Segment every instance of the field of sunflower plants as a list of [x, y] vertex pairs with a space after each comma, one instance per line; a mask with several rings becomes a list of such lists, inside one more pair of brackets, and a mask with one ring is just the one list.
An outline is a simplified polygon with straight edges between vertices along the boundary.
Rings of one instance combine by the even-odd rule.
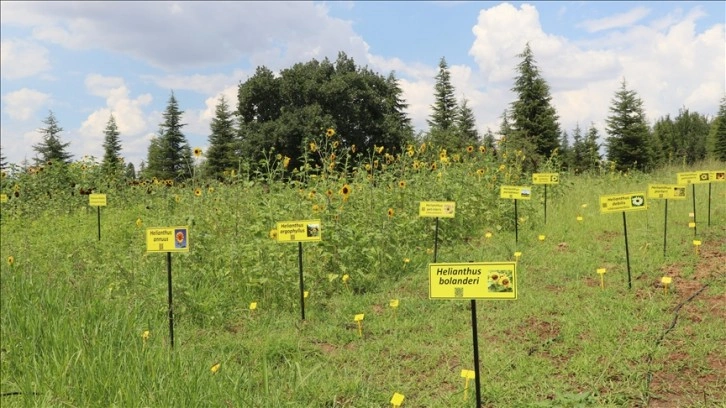
[[[726, 324], [726, 184], [696, 185], [697, 200], [671, 200], [665, 225], [663, 200], [649, 200], [648, 210], [627, 215], [632, 288], [628, 289], [622, 218], [617, 214], [599, 214], [599, 195], [644, 191], [649, 183], [675, 183], [675, 172], [720, 169], [724, 163], [700, 163], [697, 168], [667, 168], [648, 174], [607, 171], [579, 176], [560, 171], [560, 183], [549, 188], [547, 224], [543, 216], [543, 190], [522, 172], [523, 153], [515, 151], [493, 153], [475, 145], [454, 153], [428, 145], [404, 146], [396, 153], [377, 148], [369, 154], [341, 149], [333, 133], [309, 141], [306, 159], [317, 158], [319, 165], [289, 169], [289, 159], [270, 151], [259, 172], [231, 171], [223, 182], [196, 177], [183, 183], [149, 180], [131, 185], [113, 185], [103, 180], [94, 159], [4, 177], [1, 190], [10, 198], [1, 207], [0, 327], [0, 403], [3, 407], [90, 406], [131, 407], [470, 407], [476, 404], [468, 371], [473, 369], [470, 302], [461, 300], [429, 300], [427, 267], [437, 246], [437, 262], [496, 262], [517, 260], [518, 300], [478, 301], [481, 398], [486, 407], [623, 407], [709, 407], [726, 405]], [[172, 257], [175, 346], [170, 345], [167, 262], [165, 255], [146, 252], [146, 227], [188, 226], [190, 252]], [[302, 244], [306, 319], [301, 320], [297, 246], [277, 242], [277, 221], [320, 219], [321, 242]], [[421, 201], [455, 201], [455, 217], [438, 220], [418, 216]], [[519, 201], [515, 244], [513, 201], [499, 198], [501, 185], [532, 186], [531, 200]], [[100, 207], [101, 239], [97, 236], [98, 209], [89, 206], [87, 191], [107, 194], [107, 206]], [[487, 276], [492, 291], [509, 291], [511, 276]], [[541, 171], [557, 172], [556, 156]], [[667, 252], [662, 247], [666, 224]]]

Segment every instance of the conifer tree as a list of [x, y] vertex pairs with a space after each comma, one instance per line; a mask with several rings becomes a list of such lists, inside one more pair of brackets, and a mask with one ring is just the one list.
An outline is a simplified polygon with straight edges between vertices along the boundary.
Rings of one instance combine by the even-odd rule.
[[634, 90], [629, 90], [623, 78], [620, 89], [616, 92], [609, 109], [611, 113], [606, 119], [607, 147], [607, 159], [615, 163], [618, 170], [624, 171], [633, 168], [640, 170], [651, 169], [653, 153], [650, 144], [650, 132], [646, 120], [642, 101]]
[[712, 154], [718, 160], [726, 162], [726, 95], [721, 100], [721, 102], [717, 116], [712, 124], [711, 138]]
[[236, 136], [235, 121], [232, 113], [224, 96], [222, 94], [215, 109], [215, 115], [210, 124], [211, 133], [208, 138], [209, 142], [209, 147], [206, 154], [206, 163], [210, 175], [215, 176], [219, 176], [226, 170], [237, 168], [239, 144]]
[[592, 123], [586, 134], [584, 141], [584, 162], [587, 170], [598, 168], [602, 159], [602, 157], [599, 151], [600, 145], [598, 142], [599, 134], [597, 129], [593, 123]]
[[536, 155], [527, 153], [534, 160], [533, 164], [544, 157], [549, 157], [555, 149], [560, 146], [560, 128], [556, 111], [552, 104], [549, 86], [541, 76], [529, 44], [527, 44], [523, 52], [517, 56], [522, 59], [517, 67], [518, 75], [515, 79], [515, 84], [512, 90], [516, 93], [518, 98], [511, 104], [510, 115], [513, 132], [513, 141], [517, 148], [533, 150]]
[[45, 163], [69, 163], [72, 155], [66, 151], [71, 142], [62, 143], [60, 137], [61, 132], [63, 131], [52, 111], [49, 111], [49, 116], [42, 122], [47, 126], [38, 130], [42, 135], [43, 139], [40, 143], [33, 146], [33, 149], [40, 155], [36, 159], [36, 164]]
[[477, 130], [473, 110], [468, 105], [468, 99], [463, 99], [459, 107], [459, 111], [456, 120], [456, 127], [460, 136], [461, 145], [459, 147], [477, 144], [479, 141], [479, 135]]
[[149, 147], [146, 172], [147, 177], [156, 177], [160, 179], [171, 179], [182, 180], [191, 177], [191, 151], [186, 138], [182, 132], [182, 128], [187, 124], [180, 123], [183, 112], [179, 108], [177, 100], [172, 92], [163, 116], [164, 122], [160, 124], [159, 135], [153, 139]]
[[119, 138], [120, 134], [114, 116], [110, 115], [104, 134], [105, 135], [103, 147], [104, 147], [104, 155], [102, 163], [102, 168], [105, 173], [109, 175], [118, 175], [123, 168], [122, 158], [120, 154], [121, 146]]
[[427, 122], [429, 126], [429, 130], [428, 139], [434, 144], [446, 148], [453, 148], [461, 144], [456, 127], [457, 118], [459, 111], [455, 97], [455, 90], [451, 82], [451, 78], [445, 58], [441, 57], [439, 64], [439, 70], [435, 78], [435, 103], [431, 106], [432, 112]]

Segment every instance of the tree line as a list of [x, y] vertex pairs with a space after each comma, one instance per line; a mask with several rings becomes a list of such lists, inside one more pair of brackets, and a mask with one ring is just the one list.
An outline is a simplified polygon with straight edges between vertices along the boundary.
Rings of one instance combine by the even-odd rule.
[[[334, 62], [327, 59], [296, 64], [276, 74], [264, 66], [259, 67], [249, 79], [239, 85], [235, 109], [223, 96], [217, 102], [208, 137], [209, 144], [203, 165], [198, 169], [194, 165], [191, 148], [183, 132], [183, 113], [172, 90], [157, 133], [150, 142], [146, 158], [137, 173], [132, 163], [124, 164], [121, 152], [120, 134], [113, 114], [109, 119], [104, 134], [102, 169], [107, 175], [130, 178], [136, 177], [181, 180], [189, 179], [198, 170], [210, 177], [219, 177], [224, 173], [246, 166], [252, 170], [262, 165], [272, 152], [286, 158], [286, 165], [294, 168], [307, 163], [306, 149], [320, 136], [333, 130], [341, 147], [365, 154], [375, 148], [385, 147], [391, 152], [401, 152], [401, 147], [412, 142], [425, 142], [441, 148], [455, 150], [478, 144], [492, 150], [513, 149], [526, 156], [525, 170], [535, 171], [555, 156], [563, 169], [578, 172], [596, 169], [603, 164], [602, 146], [607, 160], [619, 170], [635, 169], [645, 171], [673, 162], [692, 164], [709, 156], [726, 162], [726, 95], [721, 99], [717, 116], [709, 119], [705, 115], [682, 108], [676, 117], [660, 117], [651, 128], [646, 118], [643, 101], [624, 79], [611, 100], [605, 130], [604, 147], [600, 143], [600, 132], [593, 123], [583, 130], [578, 123], [570, 134], [561, 128], [547, 81], [542, 77], [529, 44], [520, 55], [512, 90], [516, 97], [503, 112], [497, 135], [490, 128], [481, 134], [477, 130], [473, 111], [464, 97], [458, 102], [445, 57], [440, 58], [427, 131], [415, 134], [394, 71], [385, 76], [357, 64], [342, 51]], [[40, 143], [34, 146], [36, 167], [45, 163], [70, 163], [69, 143], [61, 141], [62, 128], [51, 110], [39, 131], [43, 137]], [[0, 152], [0, 166], [7, 167], [6, 159]]]

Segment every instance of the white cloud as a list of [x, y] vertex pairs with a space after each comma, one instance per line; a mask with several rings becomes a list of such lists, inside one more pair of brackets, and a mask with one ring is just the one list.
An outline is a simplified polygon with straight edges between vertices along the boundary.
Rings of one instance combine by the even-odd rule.
[[0, 46], [0, 73], [4, 79], [19, 79], [33, 76], [50, 70], [51, 66], [48, 56], [48, 50], [34, 42], [25, 40], [15, 39], [3, 40]]
[[220, 73], [219, 74], [203, 75], [199, 74], [191, 75], [168, 75], [160, 77], [158, 76], [143, 76], [141, 77], [152, 81], [159, 87], [174, 90], [188, 90], [207, 95], [211, 95], [217, 93], [221, 90], [233, 85], [246, 81], [249, 74], [243, 70], [236, 69], [232, 74], [228, 75]]
[[36, 90], [25, 88], [20, 89], [20, 90], [8, 93], [2, 96], [2, 100], [4, 104], [4, 108], [3, 112], [8, 114], [9, 118], [25, 121], [31, 118], [36, 111], [48, 103], [50, 99], [50, 95]]
[[595, 32], [617, 28], [629, 27], [641, 20], [650, 14], [651, 10], [644, 7], [637, 7], [624, 13], [614, 15], [598, 19], [584, 21], [580, 26], [584, 28], [589, 32]]

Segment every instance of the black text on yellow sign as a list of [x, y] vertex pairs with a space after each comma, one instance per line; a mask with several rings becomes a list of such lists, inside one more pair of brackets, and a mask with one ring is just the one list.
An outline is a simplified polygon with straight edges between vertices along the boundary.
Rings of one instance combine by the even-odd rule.
[[660, 184], [648, 184], [648, 199], [686, 199], [686, 185]]
[[640, 192], [634, 193], [608, 195], [600, 196], [600, 212], [603, 213], [645, 210], [647, 209], [646, 196], [645, 192]]
[[107, 206], [107, 198], [106, 194], [90, 194], [89, 197], [89, 205], [94, 207]]
[[455, 214], [455, 202], [420, 202], [419, 211], [419, 216], [423, 217], [454, 218]]
[[509, 199], [523, 200], [527, 200], [531, 199], [531, 187], [519, 186], [501, 186], [500, 193], [500, 198]]
[[322, 233], [321, 228], [321, 221], [317, 219], [315, 220], [289, 221], [277, 222], [277, 242], [320, 242]]
[[677, 184], [700, 184], [709, 183], [711, 180], [711, 173], [708, 171], [698, 171], [696, 172], [683, 172], [677, 173]]
[[559, 184], [559, 173], [532, 173], [532, 180], [533, 184]]
[[189, 252], [189, 228], [186, 226], [179, 226], [175, 227], [164, 227], [146, 228], [146, 236], [147, 252]]
[[516, 262], [486, 262], [482, 263], [435, 263], [429, 264], [429, 299], [494, 299], [513, 300], [518, 298], [517, 285]]

